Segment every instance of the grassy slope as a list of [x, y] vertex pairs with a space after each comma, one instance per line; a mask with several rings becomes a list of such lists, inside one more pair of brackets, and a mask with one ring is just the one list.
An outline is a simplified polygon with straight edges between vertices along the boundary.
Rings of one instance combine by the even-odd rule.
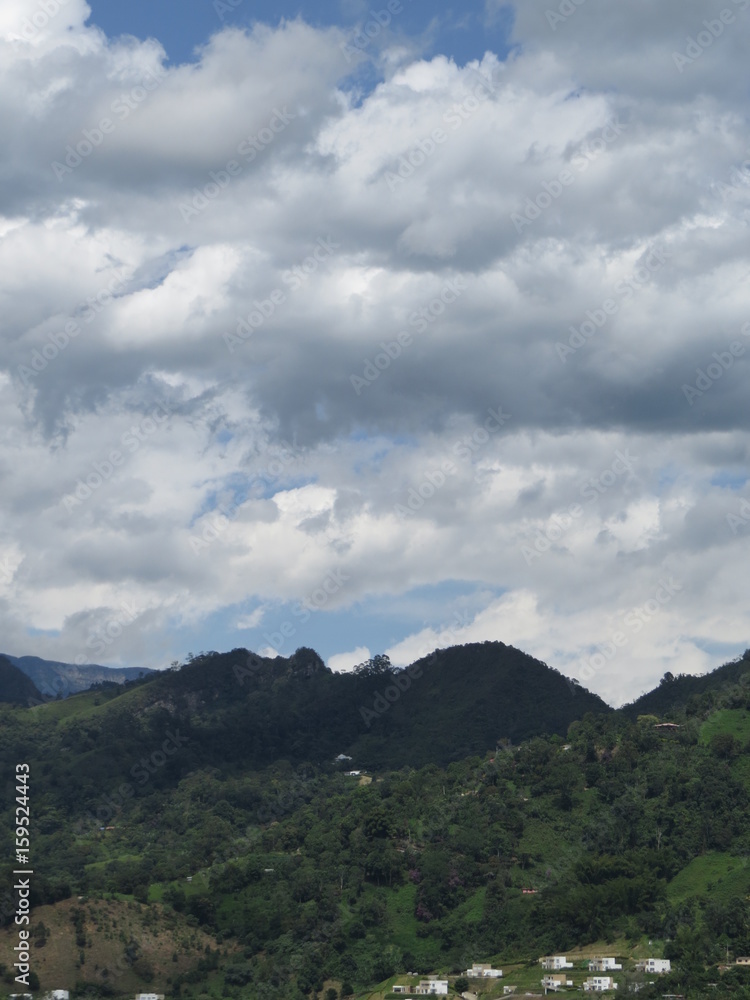
[[730, 854], [718, 852], [710, 852], [694, 859], [670, 881], [667, 887], [668, 896], [671, 902], [679, 902], [692, 896], [705, 895], [724, 901], [736, 895], [750, 893], [750, 867], [745, 859], [731, 856]]
[[[194, 967], [208, 946], [214, 949], [218, 946], [215, 940], [201, 930], [190, 926], [181, 915], [157, 906], [146, 907], [134, 902], [90, 899], [80, 903], [76, 900], [67, 900], [54, 905], [35, 908], [32, 918], [32, 928], [41, 921], [51, 933], [43, 948], [35, 947], [32, 952], [32, 967], [40, 978], [42, 990], [61, 988], [81, 979], [111, 983], [119, 993], [132, 994], [137, 990], [165, 990], [166, 979]], [[151, 984], [136, 973], [124, 959], [125, 947], [132, 939], [138, 944], [140, 956], [153, 967], [155, 975]], [[10, 926], [0, 930], [0, 961], [11, 967], [13, 962], [13, 947], [18, 941], [17, 928]], [[76, 946], [72, 912], [79, 908], [84, 911], [87, 945], [83, 950]], [[78, 965], [81, 949], [86, 957], [83, 966]], [[103, 969], [110, 970], [107, 978], [102, 975]], [[177, 961], [172, 960], [173, 953], [177, 955]]]

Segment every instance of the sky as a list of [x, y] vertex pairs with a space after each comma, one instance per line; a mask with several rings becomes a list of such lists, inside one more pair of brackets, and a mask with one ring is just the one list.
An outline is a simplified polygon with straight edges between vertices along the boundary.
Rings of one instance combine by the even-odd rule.
[[746, 586], [750, 506], [748, 425], [750, 136], [748, 122], [750, 0], [531, 0], [436, 7], [421, 0], [268, 3], [264, 0], [137, 0], [6, 0], [0, 12], [0, 626], [3, 652], [67, 661], [162, 668], [195, 652], [243, 647], [275, 656], [312, 645], [336, 671], [383, 653], [402, 666], [438, 647], [496, 639], [523, 649], [618, 705], [657, 685], [664, 673], [703, 673], [744, 652], [750, 631]]

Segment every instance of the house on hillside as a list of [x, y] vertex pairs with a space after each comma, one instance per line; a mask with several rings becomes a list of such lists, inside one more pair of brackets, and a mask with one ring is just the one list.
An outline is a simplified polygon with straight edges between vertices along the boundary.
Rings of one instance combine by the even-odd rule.
[[503, 974], [501, 970], [491, 968], [489, 965], [475, 963], [472, 967], [466, 970], [465, 975], [469, 978], [500, 978]]
[[547, 956], [539, 959], [543, 969], [552, 971], [569, 968], [573, 968], [573, 963], [567, 961], [567, 956]]
[[737, 957], [734, 964], [744, 966], [750, 966], [750, 957]]
[[590, 972], [603, 972], [613, 970], [622, 970], [622, 964], [618, 964], [614, 957], [596, 957], [588, 962], [588, 968]]
[[663, 723], [658, 723], [653, 727], [657, 730], [667, 732], [676, 732], [681, 726], [674, 723], [667, 722]]
[[42, 1000], [69, 1000], [70, 995], [69, 991], [60, 989], [46, 992], [43, 996]]
[[647, 959], [636, 961], [636, 970], [651, 973], [665, 973], [671, 971], [671, 964], [670, 960], [666, 959], [649, 958]]
[[503, 996], [507, 996], [515, 993], [518, 987], [514, 985], [505, 985], [503, 988]]
[[549, 973], [542, 978], [541, 982], [545, 991], [550, 990], [556, 991], [562, 988], [573, 986], [573, 981], [568, 979], [565, 973]]
[[584, 981], [583, 986], [584, 991], [602, 992], [612, 990], [616, 990], [618, 984], [609, 976], [593, 976]]
[[352, 757], [342, 753], [341, 753], [334, 758], [335, 763], [336, 762], [352, 761]]
[[135, 1000], [165, 1000], [165, 996], [160, 994], [150, 993], [140, 993], [135, 995]]
[[391, 989], [391, 993], [404, 994], [407, 992], [407, 987], [403, 985], [394, 985]]
[[351, 770], [344, 773], [348, 776], [361, 776], [362, 772], [359, 770]]
[[448, 980], [429, 979], [427, 980], [421, 980], [418, 986], [412, 992], [417, 995], [447, 995], [448, 991]]

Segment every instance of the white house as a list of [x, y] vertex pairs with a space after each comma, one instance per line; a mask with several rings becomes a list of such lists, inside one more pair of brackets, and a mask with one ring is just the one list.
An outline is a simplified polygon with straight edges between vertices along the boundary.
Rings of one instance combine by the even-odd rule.
[[596, 957], [588, 962], [588, 968], [590, 972], [594, 972], [614, 970], [622, 970], [622, 964], [618, 964], [614, 957]]
[[561, 988], [573, 986], [573, 981], [568, 979], [565, 974], [548, 974], [542, 978], [541, 983], [545, 990], [551, 990], [555, 991]]
[[350, 761], [353, 759], [352, 757], [342, 753], [341, 753], [333, 759], [337, 762]]
[[359, 776], [363, 773], [359, 770], [352, 770], [345, 772], [346, 776]]
[[392, 993], [407, 993], [407, 988], [403, 985], [394, 985], [391, 990]]
[[447, 995], [448, 991], [448, 980], [429, 979], [431, 980], [421, 980], [418, 986], [414, 988], [413, 993], [419, 995]]
[[69, 991], [65, 990], [53, 990], [44, 994], [43, 1000], [69, 1000]]
[[153, 993], [140, 993], [136, 995], [135, 1000], [165, 1000], [165, 996]]
[[665, 973], [671, 971], [671, 960], [652, 958], [636, 961], [636, 970], [652, 973]]
[[584, 981], [583, 988], [586, 991], [591, 991], [600, 992], [617, 989], [617, 984], [610, 976], [594, 976]]
[[556, 970], [569, 968], [573, 968], [573, 962], [568, 962], [566, 956], [561, 956], [547, 956], [539, 959], [542, 966], [545, 970]]
[[472, 967], [467, 970], [465, 974], [468, 978], [501, 978], [503, 974], [501, 970], [491, 968], [489, 965], [475, 963]]

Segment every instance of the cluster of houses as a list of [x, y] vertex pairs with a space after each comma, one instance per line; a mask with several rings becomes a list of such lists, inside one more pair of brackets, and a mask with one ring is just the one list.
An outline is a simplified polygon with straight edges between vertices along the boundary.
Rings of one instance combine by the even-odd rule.
[[[66, 990], [59, 989], [46, 992], [42, 996], [41, 1000], [70, 1000], [70, 993]], [[135, 1000], [165, 1000], [165, 995], [153, 993], [139, 993], [135, 995]], [[22, 993], [24, 994], [9, 994], [9, 1000], [33, 1000], [33, 994]]]
[[502, 970], [494, 969], [488, 965], [484, 964], [473, 964], [465, 973], [466, 978], [501, 978], [503, 974]]
[[[65, 990], [54, 990], [46, 992], [42, 996], [42, 1000], [69, 1000], [69, 991]], [[33, 1000], [33, 994], [22, 993], [24, 994], [9, 994], [9, 1000]]]
[[[568, 961], [566, 956], [543, 956], [539, 961], [548, 974], [543, 977], [541, 981], [544, 990], [558, 991], [574, 985], [573, 980], [562, 970], [573, 969], [573, 963]], [[611, 975], [592, 975], [583, 982], [583, 990], [587, 992], [604, 992], [617, 990], [618, 984]], [[650, 973], [659, 974], [671, 971], [670, 959], [647, 958], [636, 962], [636, 970]], [[588, 972], [601, 973], [622, 970], [622, 964], [617, 962], [614, 957], [596, 957], [588, 961]]]
[[448, 991], [448, 981], [434, 978], [422, 979], [416, 987], [409, 989], [405, 986], [400, 986], [396, 985], [392, 987], [392, 992], [414, 995], [447, 995]]

